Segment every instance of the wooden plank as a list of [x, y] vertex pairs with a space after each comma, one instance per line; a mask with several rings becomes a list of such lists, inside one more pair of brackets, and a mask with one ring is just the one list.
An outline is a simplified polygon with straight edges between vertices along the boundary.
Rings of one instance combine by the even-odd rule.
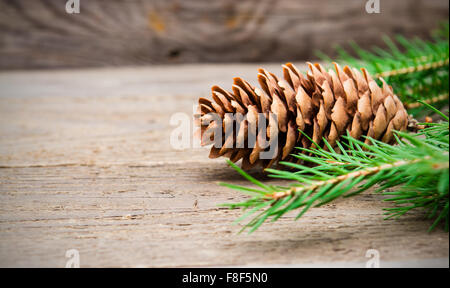
[[367, 14], [365, 10], [366, 0], [319, 0], [313, 1], [279, 0], [212, 1], [204, 0], [190, 1], [168, 0], [142, 1], [134, 0], [82, 1], [80, 14], [66, 14], [65, 1], [55, 0], [15, 1], [0, 1], [0, 69], [103, 66], [120, 65], [139, 65], [153, 63], [230, 62], [290, 61], [315, 59], [314, 50], [331, 53], [335, 44], [344, 44], [353, 39], [366, 48], [381, 44], [382, 34], [426, 37], [439, 21], [448, 21], [448, 0], [410, 0], [380, 1], [380, 14]]
[[[188, 65], [184, 66], [157, 66], [150, 68], [95, 69], [66, 71], [0, 72], [0, 266], [64, 267], [67, 260], [64, 253], [71, 248], [79, 250], [81, 267], [242, 266], [364, 266], [366, 249], [379, 249], [382, 266], [448, 266], [449, 236], [441, 228], [430, 234], [425, 232], [431, 223], [419, 212], [414, 212], [396, 221], [383, 221], [382, 208], [387, 206], [379, 195], [368, 193], [312, 210], [301, 220], [294, 221], [295, 214], [288, 215], [275, 224], [267, 223], [251, 235], [237, 233], [241, 227], [230, 225], [243, 211], [218, 208], [217, 204], [242, 200], [244, 195], [220, 186], [216, 182], [247, 184], [222, 159], [210, 160], [207, 149], [188, 149], [179, 152], [170, 147], [169, 138], [172, 128], [169, 124], [170, 116], [176, 112], [191, 113], [193, 104], [198, 96], [208, 96], [211, 84], [219, 84], [229, 90], [232, 77], [238, 75], [256, 83], [256, 65]], [[280, 71], [278, 65], [263, 65], [270, 71]], [[253, 175], [259, 178], [265, 177], [255, 171]], [[274, 185], [285, 182], [270, 180]]]

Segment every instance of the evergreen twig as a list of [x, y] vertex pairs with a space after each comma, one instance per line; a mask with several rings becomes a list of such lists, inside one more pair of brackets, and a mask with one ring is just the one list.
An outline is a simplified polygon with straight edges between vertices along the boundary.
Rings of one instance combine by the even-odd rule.
[[[409, 113], [416, 114], [421, 111], [413, 108], [419, 107], [418, 101], [422, 100], [440, 107], [448, 103], [449, 87], [449, 26], [447, 21], [439, 30], [434, 33], [432, 41], [426, 41], [418, 38], [408, 39], [402, 36], [398, 36], [393, 40], [386, 36], [384, 39], [387, 49], [383, 49], [379, 47], [374, 47], [369, 51], [363, 49], [353, 42], [350, 43], [353, 51], [349, 52], [343, 48], [338, 46], [336, 49], [338, 54], [338, 61], [343, 64], [348, 64], [354, 67], [363, 67], [367, 69], [369, 73], [374, 74], [378, 77], [383, 77], [393, 88], [396, 93], [406, 105], [412, 109]], [[329, 57], [319, 52], [318, 56], [324, 60], [329, 60]], [[429, 99], [439, 100], [435, 102]]]
[[[240, 221], [259, 211], [261, 212], [242, 228], [249, 228], [251, 232], [255, 230], [269, 218], [275, 221], [284, 214], [294, 210], [299, 210], [298, 219], [312, 207], [320, 206], [340, 197], [354, 196], [376, 185], [380, 187], [376, 191], [388, 197], [386, 201], [395, 202], [395, 207], [385, 209], [386, 219], [403, 215], [413, 209], [422, 208], [426, 210], [428, 217], [434, 219], [430, 231], [443, 221], [446, 231], [448, 231], [449, 179], [449, 127], [448, 116], [433, 108], [434, 112], [442, 116], [446, 121], [439, 123], [422, 123], [428, 127], [415, 134], [396, 132], [397, 145], [391, 145], [372, 139], [370, 145], [348, 136], [338, 143], [339, 151], [334, 151], [324, 138], [325, 146], [311, 149], [297, 148], [309, 154], [300, 153], [294, 156], [304, 161], [304, 165], [287, 162], [281, 163], [295, 169], [294, 172], [271, 169], [266, 169], [270, 177], [294, 180], [295, 182], [288, 187], [276, 187], [263, 184], [246, 173], [233, 163], [229, 162], [237, 171], [259, 187], [259, 189], [227, 184], [221, 184], [231, 188], [244, 191], [253, 197], [241, 203], [223, 204], [231, 208], [242, 207], [250, 210], [239, 219]], [[389, 187], [396, 187], [396, 192], [387, 192]], [[307, 163], [316, 165], [311, 167]]]

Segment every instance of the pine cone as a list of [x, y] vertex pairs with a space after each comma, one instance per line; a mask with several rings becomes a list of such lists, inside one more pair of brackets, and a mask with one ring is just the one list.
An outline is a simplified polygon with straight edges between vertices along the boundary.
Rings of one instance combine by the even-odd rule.
[[[340, 136], [348, 133], [353, 137], [359, 139], [363, 134], [390, 144], [394, 142], [393, 130], [404, 131], [408, 124], [408, 115], [403, 105], [397, 96], [393, 94], [392, 88], [381, 78], [382, 88], [376, 83], [365, 69], [358, 70], [347, 66], [343, 69], [335, 63], [335, 70], [326, 71], [321, 65], [308, 63], [309, 68], [305, 78], [291, 62], [283, 66], [283, 79], [278, 79], [274, 74], [259, 68], [258, 79], [261, 88], [254, 87], [241, 78], [234, 78], [233, 94], [217, 86], [212, 87], [212, 101], [200, 97], [196, 120], [200, 128], [202, 145], [214, 144], [211, 149], [209, 157], [214, 158], [221, 156], [229, 157], [234, 163], [242, 158], [242, 168], [247, 169], [260, 164], [266, 169], [281, 160], [295, 162], [299, 160], [291, 155], [295, 147], [311, 148], [314, 144], [298, 130], [302, 131], [318, 145], [324, 147], [323, 138], [334, 148]], [[268, 151], [270, 147], [261, 144], [276, 145], [272, 157], [261, 157], [261, 152]], [[232, 117], [237, 113], [245, 115], [246, 119], [239, 121]], [[266, 127], [266, 131], [252, 129], [258, 124]], [[216, 129], [222, 137], [213, 137], [212, 132]], [[236, 126], [237, 132], [226, 134]], [[257, 140], [251, 144], [250, 135]]]

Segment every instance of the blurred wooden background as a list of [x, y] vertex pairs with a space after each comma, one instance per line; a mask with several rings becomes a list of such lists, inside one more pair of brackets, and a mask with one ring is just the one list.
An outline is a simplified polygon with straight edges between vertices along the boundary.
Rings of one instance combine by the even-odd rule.
[[0, 0], [0, 69], [53, 68], [129, 65], [138, 65], [158, 63], [295, 61], [314, 58], [315, 48], [330, 53], [334, 44], [345, 43], [352, 39], [366, 47], [380, 43], [382, 34], [392, 35], [398, 33], [408, 36], [416, 35], [424, 37], [441, 21], [448, 19], [449, 4], [447, 0], [380, 0], [381, 14], [367, 14], [365, 10], [366, 0], [241, 0], [237, 1], [227, 0], [154, 0], [150, 1], [132, 0], [81, 0], [81, 14], [67, 14], [65, 10], [66, 0]]

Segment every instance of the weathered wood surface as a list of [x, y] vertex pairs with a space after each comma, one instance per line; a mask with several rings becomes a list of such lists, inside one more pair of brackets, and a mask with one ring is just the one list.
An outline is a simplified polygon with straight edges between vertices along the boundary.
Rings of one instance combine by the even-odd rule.
[[448, 20], [448, 0], [380, 0], [380, 14], [367, 14], [365, 10], [366, 0], [263, 0], [218, 0], [214, 1], [204, 0], [189, 1], [171, 0], [142, 1], [138, 0], [81, 0], [80, 14], [67, 14], [65, 10], [66, 0], [0, 0], [0, 69], [126, 65], [158, 63], [288, 61], [313, 59], [315, 49], [330, 53], [334, 44], [344, 44], [353, 39], [365, 48], [381, 44], [382, 34], [426, 37], [439, 21]]
[[[295, 214], [284, 217], [276, 224], [268, 223], [251, 235], [237, 233], [241, 227], [230, 225], [243, 211], [217, 208], [218, 203], [240, 201], [245, 197], [239, 193], [217, 185], [219, 181], [240, 184], [247, 183], [221, 160], [209, 160], [207, 149], [189, 149], [177, 151], [169, 146], [170, 116], [176, 112], [192, 113], [192, 105], [198, 96], [208, 96], [211, 84], [219, 84], [230, 89], [232, 76], [242, 76], [255, 83], [257, 65], [189, 65], [164, 67], [80, 70], [68, 71], [0, 72], [0, 266], [41, 266], [64, 267], [67, 260], [64, 253], [70, 249], [79, 249], [81, 267], [242, 266], [364, 266], [366, 249], [379, 249], [382, 266], [448, 266], [449, 246], [448, 234], [439, 229], [429, 235], [426, 231], [431, 223], [420, 213], [409, 214], [397, 221], [383, 221], [382, 210], [389, 203], [382, 203], [380, 196], [369, 193], [312, 210], [299, 221], [293, 222]], [[280, 71], [279, 66], [263, 65], [271, 71]]]

